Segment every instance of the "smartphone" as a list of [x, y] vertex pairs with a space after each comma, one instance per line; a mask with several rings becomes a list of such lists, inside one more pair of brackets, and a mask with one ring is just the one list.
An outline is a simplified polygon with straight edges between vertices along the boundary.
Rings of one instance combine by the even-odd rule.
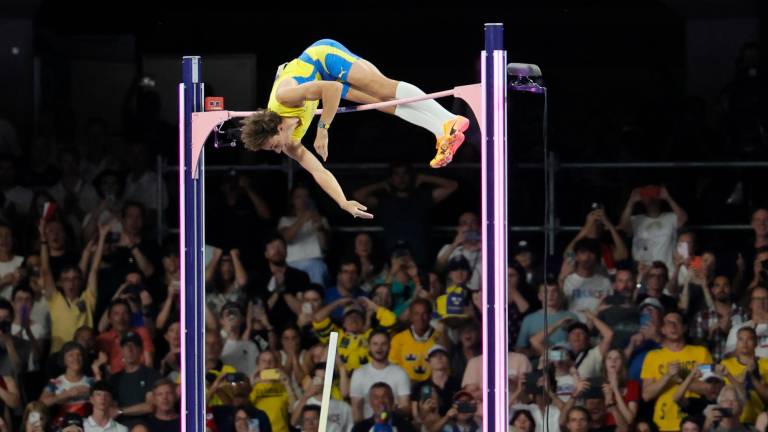
[[651, 313], [646, 310], [643, 310], [640, 315], [640, 321], [639, 323], [641, 327], [643, 327], [649, 324], [652, 320], [652, 318]]
[[690, 265], [691, 269], [697, 271], [701, 271], [703, 268], [703, 261], [701, 256], [694, 256], [691, 261]]
[[475, 413], [476, 411], [476, 404], [472, 402], [458, 402], [457, 407], [459, 413]]
[[421, 387], [420, 397], [420, 401], [424, 401], [431, 398], [432, 394], [432, 386], [430, 385], [425, 385]]
[[313, 312], [311, 303], [307, 302], [303, 302], [305, 303], [302, 303], [302, 312], [306, 314], [312, 314]]
[[260, 427], [259, 420], [255, 418], [252, 418], [248, 420], [248, 432], [258, 432], [260, 431]]
[[31, 411], [29, 414], [28, 419], [28, 425], [31, 427], [35, 426], [40, 426], [41, 416], [39, 412], [35, 411]]
[[208, 372], [207, 374], [206, 372], [206, 382], [209, 384], [213, 384], [213, 382], [217, 379], [217, 375], [216, 374], [212, 372]]
[[719, 412], [720, 412], [723, 417], [731, 417], [733, 416], [733, 412], [731, 408], [719, 407], [717, 407], [713, 409]]
[[561, 361], [566, 359], [566, 356], [564, 351], [560, 349], [557, 349], [553, 350], [549, 350], [548, 353], [548, 357], [549, 361]]
[[689, 252], [688, 243], [686, 242], [679, 242], [677, 245], [677, 254], [681, 256], [681, 257], [685, 259], [689, 258]]
[[280, 379], [280, 375], [278, 369], [265, 369], [260, 372], [260, 379], [265, 380], [278, 380]]
[[714, 369], [712, 364], [701, 364], [697, 366], [697, 369], [703, 374], [712, 373]]
[[542, 376], [542, 371], [533, 371], [525, 374], [525, 383], [524, 390], [527, 394], [532, 395], [540, 394], [543, 389], [539, 385], [539, 380]]
[[243, 382], [248, 382], [248, 378], [244, 373], [240, 372], [236, 372], [234, 373], [229, 373], [225, 375], [225, 380], [231, 384], [234, 385]]

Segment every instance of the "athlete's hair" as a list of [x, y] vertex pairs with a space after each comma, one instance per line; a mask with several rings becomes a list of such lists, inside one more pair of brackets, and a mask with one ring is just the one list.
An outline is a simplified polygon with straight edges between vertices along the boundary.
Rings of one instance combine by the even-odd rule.
[[266, 109], [261, 109], [254, 112], [253, 114], [241, 121], [241, 139], [247, 149], [254, 151], [260, 150], [268, 139], [278, 133], [278, 127], [283, 120], [276, 112]]

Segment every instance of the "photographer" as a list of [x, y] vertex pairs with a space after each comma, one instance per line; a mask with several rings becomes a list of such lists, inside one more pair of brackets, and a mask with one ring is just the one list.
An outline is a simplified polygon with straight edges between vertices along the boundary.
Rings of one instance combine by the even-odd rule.
[[476, 432], [481, 430], [481, 426], [475, 417], [475, 412], [477, 407], [477, 403], [472, 394], [466, 391], [459, 391], [453, 397], [453, 405], [438, 423], [429, 426], [428, 431], [465, 432]]
[[244, 266], [240, 257], [240, 251], [237, 249], [231, 249], [227, 253], [218, 247], [213, 247], [212, 257], [210, 261], [206, 266], [206, 302], [213, 310], [218, 312], [227, 303], [232, 302], [244, 304], [246, 301], [246, 296], [245, 287], [248, 282], [248, 277]]
[[[153, 307], [153, 299], [146, 286], [143, 282], [141, 274], [137, 273], [129, 273], [112, 298], [112, 303], [116, 300], [124, 300], [129, 306], [129, 321], [132, 326], [137, 327], [144, 327], [150, 332], [154, 331], [154, 320], [152, 319]], [[107, 331], [110, 324], [109, 314], [106, 310], [100, 318], [97, 329], [101, 332]]]
[[141, 338], [143, 350], [139, 356], [140, 362], [148, 367], [152, 367], [154, 360], [154, 347], [150, 333], [145, 327], [133, 327], [131, 321], [131, 308], [128, 302], [123, 299], [115, 299], [110, 305], [107, 311], [109, 325], [111, 329], [100, 334], [96, 340], [97, 349], [106, 353], [109, 359], [109, 370], [111, 375], [121, 371], [125, 368], [121, 340], [129, 333]]
[[[598, 262], [601, 264], [601, 270], [606, 270], [610, 274], [616, 270], [616, 264], [629, 258], [628, 252], [625, 243], [615, 227], [606, 214], [602, 204], [598, 203], [593, 203], [591, 207], [591, 211], [587, 214], [586, 221], [579, 232], [573, 240], [569, 243], [564, 252], [566, 258], [570, 257], [573, 253], [575, 244], [583, 238], [591, 238], [599, 241], [601, 245], [600, 253]], [[606, 230], [610, 234], [611, 242], [607, 242], [604, 235]]]
[[482, 265], [481, 252], [481, 241], [479, 227], [479, 219], [476, 213], [470, 212], [465, 212], [460, 215], [456, 231], [456, 235], [452, 243], [444, 245], [440, 250], [435, 263], [435, 267], [437, 271], [441, 271], [445, 269], [450, 260], [458, 256], [462, 256], [471, 264], [470, 271], [471, 277], [466, 286], [473, 290], [479, 289], [480, 285], [480, 270]]
[[710, 405], [704, 410], [705, 420], [703, 432], [744, 432], [755, 431], [752, 426], [740, 423], [739, 419], [743, 409], [744, 403], [744, 399], [738, 390], [731, 386], [725, 386], [720, 392], [717, 398], [717, 405]]
[[[411, 253], [411, 248], [409, 244], [404, 242], [398, 242], [391, 255], [389, 267], [383, 282], [390, 285], [390, 290], [392, 297], [392, 309], [399, 318], [401, 322], [407, 319], [407, 313], [409, 300], [414, 297], [420, 289], [425, 288], [419, 276], [419, 270], [415, 260]], [[462, 282], [463, 284], [470, 275], [466, 273]], [[466, 268], [470, 267], [467, 263]]]
[[[693, 368], [701, 364], [712, 364], [713, 360], [707, 348], [685, 344], [685, 327], [682, 315], [676, 311], [666, 312], [663, 317], [661, 330], [664, 337], [661, 349], [654, 350], [648, 353], [643, 363], [641, 377], [643, 379], [642, 394], [644, 401], [649, 402], [655, 401], [653, 420], [661, 430], [677, 430], [683, 417], [682, 412], [674, 400], [674, 395], [685, 378], [691, 373]], [[697, 381], [691, 381], [689, 389], [698, 393], [702, 393], [706, 391], [704, 383]]]
[[312, 283], [320, 284], [325, 286], [329, 275], [328, 268], [324, 260], [324, 253], [328, 246], [330, 227], [326, 218], [320, 214], [308, 188], [302, 184], [294, 187], [291, 193], [290, 202], [291, 211], [289, 215], [281, 217], [278, 223], [278, 229], [287, 243], [287, 262], [290, 266], [306, 272]]
[[[645, 187], [635, 188], [632, 192], [621, 217], [619, 229], [633, 236], [632, 255], [634, 261], [648, 265], [654, 261], [661, 261], [665, 263], [668, 269], [674, 268], [673, 255], [676, 245], [677, 229], [683, 226], [688, 218], [687, 214], [670, 195], [665, 186], [658, 186], [650, 185]], [[632, 216], [633, 209], [637, 203], [642, 203], [644, 207], [644, 214]], [[662, 202], [666, 202], [673, 212], [662, 212]], [[674, 427], [679, 427], [679, 423]]]
[[253, 386], [249, 398], [251, 404], [257, 408], [264, 411], [268, 415], [273, 431], [287, 431], [290, 426], [290, 411], [297, 399], [290, 383], [290, 379], [281, 366], [276, 354], [270, 350], [259, 353], [256, 370], [250, 378]]

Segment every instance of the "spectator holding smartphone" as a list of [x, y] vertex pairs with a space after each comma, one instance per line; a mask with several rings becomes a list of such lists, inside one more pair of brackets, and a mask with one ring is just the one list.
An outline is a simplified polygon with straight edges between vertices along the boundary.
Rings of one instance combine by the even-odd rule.
[[452, 397], [453, 404], [446, 414], [441, 420], [442, 425], [438, 424], [429, 429], [433, 430], [472, 432], [480, 431], [482, 427], [475, 417], [477, 403], [472, 394], [466, 391], [459, 391]]
[[[621, 216], [619, 228], [633, 237], [632, 256], [635, 261], [647, 265], [654, 261], [661, 261], [665, 263], [668, 269], [674, 268], [673, 255], [676, 245], [677, 229], [683, 226], [688, 218], [687, 214], [671, 196], [665, 186], [658, 186], [651, 185], [638, 188], [633, 190]], [[644, 210], [643, 214], [632, 216], [634, 206], [639, 203], [643, 204]], [[662, 212], [662, 202], [667, 202], [672, 212]], [[675, 427], [680, 427], [678, 423]]]
[[729, 375], [736, 378], [737, 382], [731, 382], [731, 378], [727, 377], [728, 384], [746, 385], [747, 396], [742, 415], [740, 419], [742, 423], [754, 424], [759, 413], [765, 410], [765, 400], [768, 400], [768, 384], [766, 380], [768, 376], [768, 359], [757, 357], [755, 353], [757, 338], [754, 327], [743, 327], [737, 331], [736, 351], [733, 356], [722, 360], [721, 364]]
[[449, 354], [445, 347], [436, 343], [428, 350], [426, 358], [431, 370], [428, 380], [416, 383], [412, 387], [411, 397], [412, 409], [415, 418], [420, 409], [419, 405], [426, 399], [430, 398], [433, 392], [437, 397], [437, 402], [436, 411], [440, 416], [444, 416], [452, 406], [452, 396], [461, 388], [461, 382], [459, 378], [450, 375], [449, 360]]
[[[662, 333], [664, 337], [661, 349], [650, 351], [644, 360], [641, 375], [643, 380], [642, 391], [643, 399], [647, 402], [654, 402], [654, 421], [661, 431], [677, 431], [683, 416], [683, 412], [675, 401], [675, 397], [684, 380], [690, 376], [696, 366], [702, 364], [712, 364], [713, 360], [707, 349], [699, 346], [687, 345], [684, 338], [685, 328], [682, 315], [676, 311], [665, 313], [663, 318]], [[689, 389], [698, 393], [703, 393], [706, 389], [705, 383], [692, 379], [688, 382]]]
[[[598, 203], [592, 203], [591, 210], [587, 215], [585, 223], [577, 235], [566, 248], [564, 254], [567, 257], [570, 253], [574, 253], [574, 245], [584, 238], [596, 239], [600, 243], [599, 255], [597, 260], [599, 265], [599, 273], [615, 274], [617, 268], [616, 264], [627, 259], [629, 256], [625, 243], [616, 228], [607, 216], [602, 204]], [[610, 241], [604, 238], [606, 230], [610, 235]]]
[[311, 282], [325, 286], [329, 276], [328, 268], [324, 260], [324, 253], [328, 246], [330, 227], [326, 218], [320, 214], [308, 188], [303, 185], [298, 185], [292, 190], [290, 199], [292, 214], [281, 217], [278, 223], [278, 229], [287, 243], [287, 256], [286, 261], [290, 266], [306, 272]]
[[288, 376], [281, 368], [277, 357], [273, 351], [264, 351], [259, 354], [256, 370], [251, 378], [253, 386], [249, 399], [254, 406], [267, 414], [274, 432], [288, 432], [290, 428], [290, 410], [297, 398], [293, 390]]
[[[303, 395], [293, 406], [291, 412], [291, 423], [297, 427], [304, 425], [304, 415], [306, 407], [315, 407], [320, 408], [325, 374], [325, 362], [315, 366], [315, 368], [310, 379], [305, 380], [304, 391]], [[326, 432], [347, 432], [352, 428], [353, 424], [351, 406], [346, 402], [333, 397], [329, 400], [328, 411], [328, 419]]]
[[744, 401], [742, 394], [735, 388], [729, 385], [722, 388], [717, 398], [717, 404], [708, 406], [704, 410], [705, 421], [703, 429], [704, 432], [746, 432], [755, 431], [752, 426], [741, 423], [739, 419], [743, 409]]
[[240, 257], [240, 253], [238, 249], [230, 249], [227, 254], [220, 248], [214, 247], [211, 261], [206, 266], [206, 286], [210, 287], [206, 295], [206, 301], [214, 311], [220, 311], [225, 304], [231, 302], [244, 304], [246, 299], [246, 294], [244, 288], [248, 281], [248, 277]]

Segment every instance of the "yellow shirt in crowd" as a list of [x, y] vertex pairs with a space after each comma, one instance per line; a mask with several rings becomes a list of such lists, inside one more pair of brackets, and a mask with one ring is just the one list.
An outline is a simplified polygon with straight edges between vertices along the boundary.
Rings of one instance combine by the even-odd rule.
[[254, 406], [266, 413], [270, 421], [273, 432], [290, 432], [289, 424], [290, 420], [289, 409], [289, 404], [290, 400], [287, 390], [282, 382], [278, 381], [258, 382], [252, 389], [249, 399]]
[[[329, 317], [319, 322], [313, 322], [313, 328], [322, 344], [327, 344], [330, 338], [330, 332], [337, 332], [339, 333], [337, 352], [341, 360], [345, 365], [349, 374], [362, 365], [368, 363], [369, 359], [368, 346], [368, 338], [373, 329], [369, 329], [363, 333], [357, 334], [346, 333], [343, 328], [333, 323]], [[376, 312], [376, 317], [381, 327], [386, 328], [392, 327], [396, 321], [396, 317], [394, 313], [384, 307], [379, 307]]]
[[[643, 363], [641, 375], [641, 379], [660, 379], [667, 374], [670, 362], [679, 362], [681, 369], [691, 371], [699, 365], [713, 363], [712, 356], [706, 348], [700, 346], [686, 345], [681, 351], [672, 351], [666, 348], [657, 349], [649, 352]], [[655, 404], [653, 419], [660, 431], [679, 431], [682, 413], [678, 405], [674, 402], [673, 397], [679, 385], [670, 385], [659, 395]], [[687, 392], [685, 397], [698, 397], [697, 393]]]
[[[742, 423], [755, 424], [756, 418], [764, 409], [764, 403], [754, 388], [749, 391], [749, 398], [744, 407], [740, 420]], [[731, 375], [738, 379], [742, 379], [742, 375], [746, 372], [746, 365], [741, 364], [737, 357], [730, 357], [720, 362]], [[763, 358], [759, 358], [757, 364], [759, 375], [768, 380], [768, 359]], [[730, 384], [727, 379], [726, 383]]]
[[429, 378], [431, 373], [430, 367], [427, 361], [427, 353], [432, 346], [437, 342], [438, 336], [437, 332], [430, 328], [424, 336], [418, 337], [414, 335], [412, 329], [409, 328], [395, 335], [392, 339], [389, 360], [403, 368], [406, 372], [411, 380], [418, 382], [423, 381]]

